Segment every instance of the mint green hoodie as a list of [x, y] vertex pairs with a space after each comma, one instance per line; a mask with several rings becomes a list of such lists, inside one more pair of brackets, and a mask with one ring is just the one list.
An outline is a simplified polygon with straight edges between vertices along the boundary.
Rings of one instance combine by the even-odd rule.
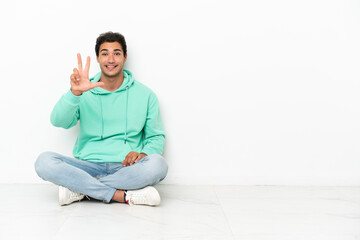
[[[164, 146], [165, 135], [160, 115], [157, 97], [151, 90], [144, 85], [134, 80], [130, 71], [124, 69], [124, 81], [120, 88], [113, 92], [108, 91], [100, 87], [97, 87], [84, 93], [80, 96], [74, 96], [70, 90], [62, 96], [55, 106], [51, 114], [51, 122], [54, 126], [68, 129], [76, 125], [80, 119], [80, 131], [73, 150], [73, 154], [75, 158], [94, 162], [122, 162], [130, 151], [149, 154], [162, 154]], [[102, 73], [99, 73], [89, 80], [97, 83], [100, 79]]]

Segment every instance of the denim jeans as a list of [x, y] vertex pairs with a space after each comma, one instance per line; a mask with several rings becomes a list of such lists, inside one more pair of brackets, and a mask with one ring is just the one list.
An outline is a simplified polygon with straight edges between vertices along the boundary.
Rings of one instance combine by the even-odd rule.
[[45, 152], [40, 154], [35, 163], [35, 169], [38, 175], [43, 179], [51, 182], [57, 185], [63, 186], [71, 190], [105, 202], [110, 202], [116, 190], [132, 190], [144, 188], [144, 187], [157, 184], [165, 178], [167, 173], [168, 167], [164, 159], [161, 155], [155, 154], [149, 155], [141, 159], [133, 165], [124, 167], [121, 163], [96, 163], [77, 159], [65, 156], [52, 152]]

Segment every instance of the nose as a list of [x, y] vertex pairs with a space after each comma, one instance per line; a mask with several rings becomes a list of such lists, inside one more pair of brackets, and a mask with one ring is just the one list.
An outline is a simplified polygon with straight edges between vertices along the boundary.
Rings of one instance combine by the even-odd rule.
[[108, 57], [108, 61], [109, 63], [113, 63], [114, 61], [114, 55], [113, 54], [109, 54]]

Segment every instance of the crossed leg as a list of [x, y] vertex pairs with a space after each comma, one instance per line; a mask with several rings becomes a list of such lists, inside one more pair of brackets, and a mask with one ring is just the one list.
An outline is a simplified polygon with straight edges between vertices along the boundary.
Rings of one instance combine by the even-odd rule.
[[71, 190], [108, 203], [112, 200], [123, 202], [124, 196], [123, 190], [132, 190], [139, 189], [157, 184], [166, 177], [168, 167], [163, 157], [156, 154], [149, 155], [143, 158], [131, 166], [125, 167], [120, 163], [97, 163], [86, 161], [64, 156], [53, 152], [45, 152], [40, 154], [35, 163], [35, 169], [37, 173], [42, 179], [67, 188]]

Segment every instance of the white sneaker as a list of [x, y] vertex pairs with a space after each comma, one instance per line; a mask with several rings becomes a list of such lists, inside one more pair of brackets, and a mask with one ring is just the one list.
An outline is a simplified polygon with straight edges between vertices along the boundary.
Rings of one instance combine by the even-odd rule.
[[161, 200], [158, 192], [154, 187], [150, 186], [149, 186], [139, 190], [128, 190], [126, 193], [126, 202], [130, 205], [146, 205], [155, 206], [159, 205]]
[[59, 203], [61, 206], [70, 204], [76, 201], [79, 201], [83, 199], [85, 195], [78, 193], [72, 191], [64, 187], [60, 186], [59, 187]]

